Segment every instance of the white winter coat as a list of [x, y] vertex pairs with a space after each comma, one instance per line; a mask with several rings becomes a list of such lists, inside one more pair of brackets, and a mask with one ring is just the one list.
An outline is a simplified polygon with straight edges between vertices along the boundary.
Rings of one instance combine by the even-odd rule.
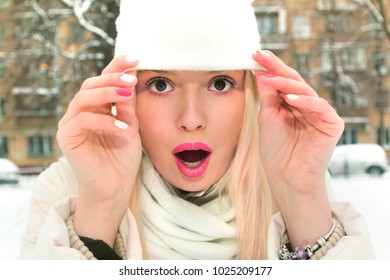
[[[65, 159], [60, 159], [38, 177], [37, 182], [32, 191], [32, 203], [25, 234], [22, 240], [20, 259], [86, 259], [77, 249], [70, 248], [68, 230], [65, 223], [69, 216], [74, 213], [76, 204], [78, 189], [78, 184], [72, 171]], [[361, 214], [357, 213], [348, 203], [332, 202], [332, 211], [334, 216], [343, 226], [347, 236], [343, 237], [334, 248], [330, 249], [322, 259], [348, 259], [352, 260], [363, 259], [374, 259], [375, 257], [365, 222]], [[132, 213], [128, 210], [122, 221], [119, 230], [125, 244], [128, 259], [143, 259], [137, 226]], [[268, 247], [268, 259], [278, 259], [278, 253], [281, 237], [286, 230], [281, 215], [278, 213], [273, 216], [269, 230]]]

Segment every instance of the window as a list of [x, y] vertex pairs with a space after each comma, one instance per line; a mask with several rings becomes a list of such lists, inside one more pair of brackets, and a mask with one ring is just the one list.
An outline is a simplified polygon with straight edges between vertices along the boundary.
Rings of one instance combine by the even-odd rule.
[[350, 27], [354, 26], [351, 24], [351, 12], [345, 11], [344, 12], [339, 14], [339, 15], [334, 18], [334, 26], [336, 31], [341, 32], [349, 32], [353, 29]]
[[377, 132], [377, 143], [382, 146], [386, 147], [390, 147], [390, 127], [383, 127], [381, 130], [381, 127], [378, 127]]
[[0, 97], [0, 121], [4, 119], [5, 115], [5, 102], [3, 97]]
[[310, 59], [309, 55], [305, 54], [296, 54], [295, 57], [295, 63], [297, 71], [302, 75], [306, 75], [309, 73], [310, 65]]
[[292, 27], [293, 37], [296, 39], [309, 39], [311, 34], [311, 29], [310, 20], [308, 16], [300, 15], [296, 15], [298, 16], [293, 16], [292, 21]]
[[346, 48], [341, 51], [341, 58], [344, 69], [352, 71], [361, 71], [366, 69], [367, 67], [365, 51], [363, 48], [359, 47], [354, 47], [356, 48]]
[[[366, 54], [364, 48], [360, 47], [343, 48], [341, 45], [336, 45], [333, 49], [340, 49], [340, 51], [333, 54], [335, 60], [341, 59], [341, 64], [344, 70], [353, 71], [364, 71], [367, 67], [367, 63]], [[322, 69], [325, 71], [332, 71], [332, 66], [331, 47], [328, 45], [324, 45], [324, 50], [322, 54]]]
[[255, 12], [259, 31], [261, 35], [274, 34], [284, 34], [286, 31], [286, 12], [284, 8], [278, 7], [274, 7], [261, 6], [257, 7], [253, 7]]
[[346, 127], [340, 139], [338, 144], [353, 144], [357, 143], [357, 128], [351, 127]]
[[278, 32], [278, 15], [275, 13], [271, 13], [273, 14], [257, 14], [257, 19], [258, 27], [260, 34], [274, 34]]
[[6, 69], [5, 65], [3, 61], [0, 61], [0, 79], [3, 79], [5, 75], [5, 71]]
[[0, 136], [0, 157], [8, 157], [8, 138], [5, 136]]
[[53, 153], [52, 136], [43, 136], [38, 135], [34, 136], [29, 136], [28, 139], [28, 152], [30, 157], [49, 157], [53, 155]]

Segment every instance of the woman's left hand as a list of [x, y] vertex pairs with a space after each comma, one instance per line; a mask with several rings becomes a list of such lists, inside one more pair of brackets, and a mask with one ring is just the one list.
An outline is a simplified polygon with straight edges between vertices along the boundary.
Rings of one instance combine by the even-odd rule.
[[[258, 120], [260, 132], [260, 156], [266, 172], [271, 189], [278, 207], [282, 214], [289, 232], [290, 239], [295, 239], [295, 243], [312, 242], [310, 228], [318, 229], [319, 234], [314, 240], [326, 232], [331, 226], [331, 216], [325, 183], [325, 177], [327, 166], [336, 145], [344, 129], [344, 123], [329, 103], [318, 95], [303, 79], [296, 70], [289, 67], [269, 51], [262, 51], [256, 53], [253, 57], [266, 71], [256, 71], [256, 77], [261, 107]], [[301, 232], [305, 226], [308, 233]]]

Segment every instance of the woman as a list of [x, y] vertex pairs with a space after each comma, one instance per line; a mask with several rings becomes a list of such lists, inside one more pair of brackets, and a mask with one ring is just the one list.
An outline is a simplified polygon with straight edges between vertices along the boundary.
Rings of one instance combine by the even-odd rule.
[[343, 129], [343, 122], [330, 105], [318, 95], [298, 74], [269, 51], [260, 51], [256, 20], [249, 0], [149, 1], [122, 0], [117, 26], [116, 56], [100, 76], [87, 79], [73, 99], [60, 123], [57, 138], [65, 157], [42, 174], [33, 193], [33, 205], [21, 255], [30, 258], [82, 258], [221, 259], [270, 259], [369, 258], [369, 244], [361, 216], [346, 204], [331, 204], [328, 199], [326, 185], [326, 166]]

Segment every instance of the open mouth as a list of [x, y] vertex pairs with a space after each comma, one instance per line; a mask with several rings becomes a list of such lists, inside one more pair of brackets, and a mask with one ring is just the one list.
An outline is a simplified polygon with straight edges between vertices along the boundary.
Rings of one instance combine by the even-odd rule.
[[176, 157], [189, 167], [193, 168], [199, 166], [210, 154], [210, 152], [204, 150], [198, 149], [200, 150], [185, 150], [181, 152], [175, 154]]
[[212, 152], [211, 148], [205, 144], [200, 142], [193, 143], [185, 143], [181, 144], [174, 149], [172, 153], [174, 157], [176, 163], [181, 173], [188, 177], [197, 177], [203, 174], [206, 170], [210, 160], [210, 156]]

